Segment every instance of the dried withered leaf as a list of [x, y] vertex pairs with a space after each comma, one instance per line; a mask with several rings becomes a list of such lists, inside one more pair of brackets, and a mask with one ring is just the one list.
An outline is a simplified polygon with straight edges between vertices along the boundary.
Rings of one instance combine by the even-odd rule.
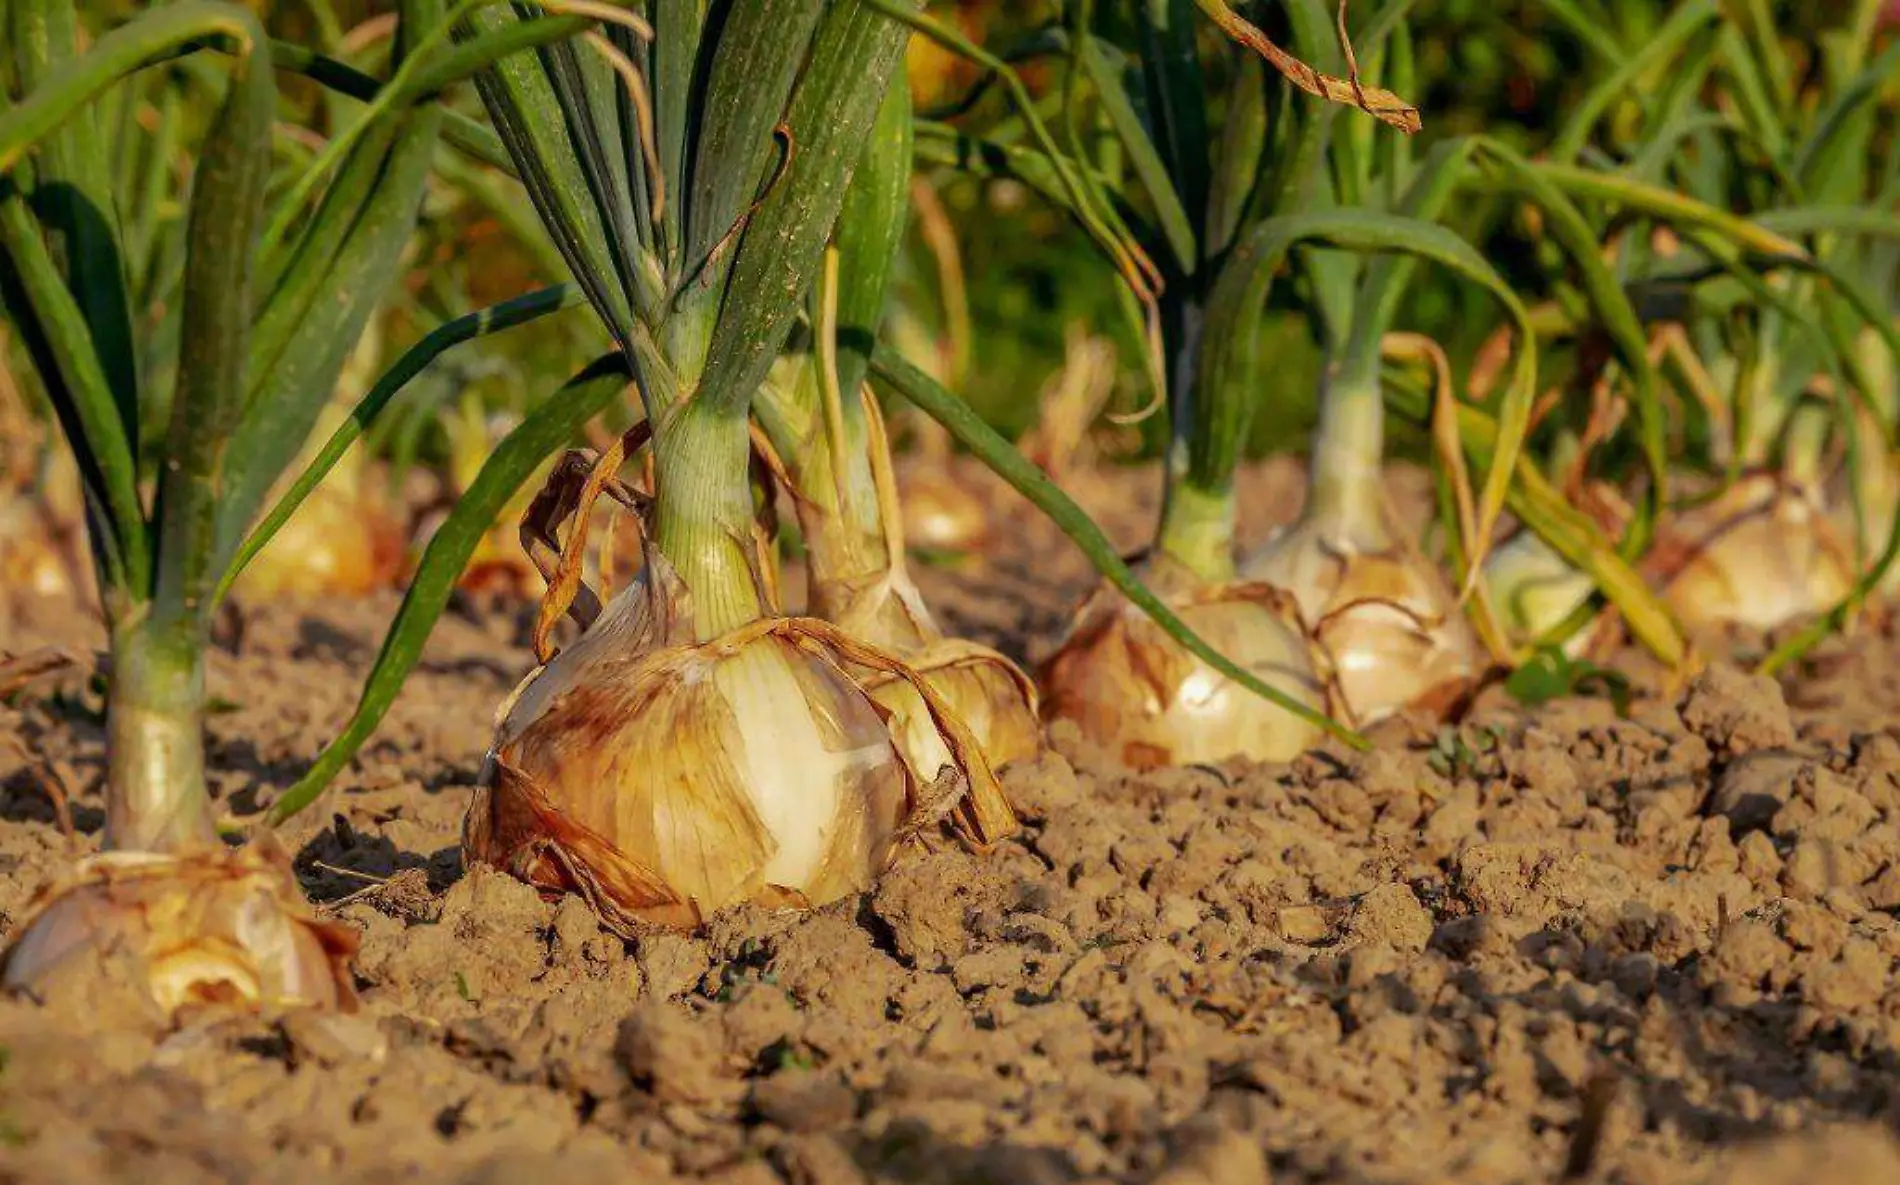
[[1390, 91], [1363, 84], [1358, 77], [1356, 59], [1345, 30], [1345, 3], [1339, 7], [1339, 34], [1341, 47], [1348, 61], [1351, 76], [1346, 80], [1326, 75], [1277, 46], [1262, 31], [1239, 15], [1225, 0], [1195, 0], [1200, 8], [1234, 39], [1260, 55], [1292, 84], [1316, 97], [1355, 107], [1408, 134], [1418, 133], [1423, 125], [1417, 108]]

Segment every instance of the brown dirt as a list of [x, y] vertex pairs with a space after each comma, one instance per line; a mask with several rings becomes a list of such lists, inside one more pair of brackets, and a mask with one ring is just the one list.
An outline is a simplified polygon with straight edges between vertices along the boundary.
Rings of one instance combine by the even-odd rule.
[[[456, 831], [496, 705], [527, 662], [519, 616], [450, 617], [378, 739], [327, 799], [286, 831], [307, 891], [363, 933], [360, 1019], [205, 1017], [163, 1037], [24, 1000], [0, 1001], [0, 1181], [517, 1181], [541, 1178], [765, 1182], [1311, 1182], [1720, 1181], [1761, 1185], [1900, 1181], [1900, 737], [1900, 637], [1871, 624], [1778, 685], [1718, 664], [1687, 688], [1641, 696], [1625, 719], [1599, 698], [1522, 709], [1496, 690], [1483, 697], [1452, 746], [1416, 720], [1386, 725], [1372, 754], [1313, 753], [1289, 765], [1122, 773], [1064, 734], [1059, 757], [1009, 776], [1029, 829], [986, 859], [945, 851], [905, 862], [872, 895], [802, 916], [741, 911], [692, 936], [656, 933], [628, 945], [602, 931], [576, 899], [548, 903], [504, 876], [459, 867]], [[242, 815], [281, 791], [348, 712], [393, 600], [354, 605], [268, 606], [212, 665], [215, 789]], [[9, 928], [32, 890], [96, 838], [101, 750], [96, 695], [78, 676], [0, 706], [0, 905]], [[1089, 580], [1082, 562], [1025, 514], [986, 564], [919, 573], [950, 626], [1034, 660]], [[1138, 471], [1081, 483], [1124, 543], [1138, 544], [1152, 477]], [[59, 605], [26, 605], [0, 649], [55, 642], [90, 654], [97, 629]], [[1249, 474], [1257, 516], [1292, 512], [1298, 483], [1289, 466]], [[80, 835], [63, 838], [51, 801], [63, 794]]]

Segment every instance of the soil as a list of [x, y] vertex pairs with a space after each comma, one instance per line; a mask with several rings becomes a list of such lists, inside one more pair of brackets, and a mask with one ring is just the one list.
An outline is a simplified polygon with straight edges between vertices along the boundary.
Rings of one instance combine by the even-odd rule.
[[[497, 705], [527, 666], [525, 612], [452, 613], [379, 735], [324, 800], [285, 829], [306, 892], [362, 934], [357, 1017], [203, 1015], [165, 1034], [22, 999], [0, 1000], [0, 1181], [512, 1182], [533, 1179], [767, 1182], [1516, 1182], [1892, 1182], [1900, 1177], [1900, 733], [1900, 636], [1871, 621], [1777, 683], [1725, 661], [1674, 689], [1626, 654], [1640, 692], [1623, 716], [1608, 698], [1567, 698], [1528, 709], [1494, 688], [1453, 734], [1416, 718], [1383, 725], [1372, 753], [1322, 749], [1287, 765], [1195, 767], [1134, 776], [1059, 731], [1054, 756], [1006, 777], [1029, 826], [986, 858], [948, 849], [907, 860], [871, 894], [804, 915], [741, 910], [695, 933], [611, 937], [575, 898], [549, 902], [499, 873], [460, 867], [457, 831]], [[254, 814], [287, 785], [346, 717], [395, 601], [259, 606], [211, 667], [214, 786], [233, 815]], [[83, 666], [0, 707], [0, 910], [9, 929], [34, 890], [97, 840], [102, 749], [97, 696]], [[1091, 579], [1081, 558], [1031, 515], [1009, 510], [986, 561], [920, 569], [920, 582], [951, 628], [1032, 661], [1043, 656]], [[1152, 508], [1152, 475], [1133, 470], [1077, 481], [1082, 500], [1133, 547]], [[101, 637], [69, 604], [19, 605], [0, 650], [57, 643], [89, 660]], [[1263, 523], [1297, 508], [1297, 471], [1278, 463], [1248, 473], [1251, 515]], [[1397, 490], [1402, 505], [1423, 503], [1415, 474]], [[1744, 664], [1764, 643], [1742, 638], [1730, 653]]]

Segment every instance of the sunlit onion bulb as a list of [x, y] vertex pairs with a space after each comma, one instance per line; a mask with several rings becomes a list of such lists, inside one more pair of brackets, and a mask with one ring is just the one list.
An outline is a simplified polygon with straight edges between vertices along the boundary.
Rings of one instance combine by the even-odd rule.
[[[1529, 645], [1557, 626], [1589, 598], [1595, 586], [1590, 578], [1565, 561], [1535, 534], [1523, 529], [1493, 548], [1484, 563], [1486, 586], [1501, 626], [1513, 645]], [[1573, 657], [1580, 657], [1590, 644], [1590, 630], [1584, 629], [1567, 638], [1563, 649]]]
[[1852, 550], [1828, 519], [1818, 493], [1785, 482], [1773, 474], [1756, 474], [1739, 480], [1714, 499], [1672, 517], [1653, 551], [1652, 564], [1662, 573], [1664, 598], [1687, 627], [1707, 629], [1733, 625], [1765, 631], [1827, 611], [1849, 593], [1856, 578]]
[[[999, 771], [1011, 763], [1036, 758], [1043, 750], [1036, 686], [1020, 668], [994, 649], [963, 639], [945, 637], [908, 573], [903, 555], [890, 556], [889, 566], [870, 581], [826, 580], [815, 547], [810, 596], [812, 613], [837, 624], [844, 633], [900, 657], [968, 727], [991, 767]], [[952, 760], [943, 737], [915, 689], [905, 680], [885, 675], [863, 681], [866, 690], [891, 717], [892, 732], [913, 764], [928, 772]]]
[[911, 545], [942, 551], [970, 551], [980, 549], [989, 534], [989, 513], [981, 498], [956, 481], [944, 462], [902, 465], [899, 478], [905, 540]]
[[1376, 537], [1360, 548], [1339, 537], [1330, 539], [1311, 519], [1279, 532], [1241, 566], [1244, 577], [1278, 587], [1293, 597], [1315, 643], [1334, 672], [1338, 693], [1353, 722], [1364, 727], [1410, 706], [1442, 711], [1463, 695], [1482, 668], [1478, 642], [1440, 569], [1416, 553]]
[[297, 890], [286, 860], [256, 847], [172, 855], [136, 852], [107, 852], [82, 861], [71, 878], [37, 897], [5, 957], [3, 985], [46, 999], [82, 997], [104, 985], [133, 992], [165, 1018], [190, 1005], [354, 1007], [355, 997], [347, 962], [357, 944], [354, 930], [318, 920]]
[[240, 575], [234, 589], [241, 599], [259, 601], [283, 597], [364, 596], [392, 585], [404, 563], [403, 530], [383, 501], [369, 490], [319, 486]]
[[[1175, 643], [1138, 608], [1106, 586], [1092, 595], [1042, 674], [1044, 718], [1074, 722], [1084, 736], [1133, 768], [1218, 761], [1238, 756], [1263, 761], [1288, 760], [1306, 749], [1319, 736], [1316, 727], [1225, 678]], [[1166, 578], [1157, 588], [1186, 624], [1217, 651], [1274, 687], [1317, 709], [1324, 706], [1324, 695], [1308, 659], [1305, 643], [1269, 592], [1245, 586], [1169, 592]]]
[[46, 520], [29, 497], [14, 497], [0, 503], [0, 572], [11, 589], [49, 598], [71, 596], [74, 592], [73, 580], [66, 561], [47, 526]]
[[547, 891], [578, 891], [614, 927], [626, 933], [638, 922], [683, 926], [739, 903], [816, 906], [870, 886], [940, 772], [909, 767], [889, 727], [817, 623], [763, 621], [702, 645], [683, 640], [668, 607], [673, 593], [654, 591], [668, 576], [650, 560], [644, 577], [615, 598], [592, 628], [526, 686], [500, 729], [484, 787], [478, 791], [463, 832], [466, 857], [496, 865]]
[[[905, 657], [970, 729], [990, 765], [999, 771], [1014, 763], [1033, 759], [1044, 749], [1034, 686], [1000, 655], [967, 643], [946, 640]], [[952, 761], [952, 755], [916, 691], [903, 681], [886, 678], [869, 685], [870, 696], [891, 715], [891, 732], [916, 767], [928, 772]]]

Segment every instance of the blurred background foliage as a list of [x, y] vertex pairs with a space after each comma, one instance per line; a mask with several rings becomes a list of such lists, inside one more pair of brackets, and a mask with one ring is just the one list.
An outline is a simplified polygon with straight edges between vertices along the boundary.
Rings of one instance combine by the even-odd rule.
[[[992, 423], [1013, 438], [1027, 431], [1078, 327], [1115, 341], [1119, 372], [1106, 410], [1132, 411], [1150, 404], [1138, 344], [1117, 309], [1117, 278], [1077, 227], [1018, 182], [938, 167], [921, 169], [889, 327], [912, 358], [928, 363]], [[1547, 146], [1564, 116], [1602, 73], [1591, 40], [1605, 36], [1624, 47], [1643, 46], [1675, 7], [1667, 0], [1419, 0], [1409, 18], [1416, 47], [1417, 87], [1408, 96], [1423, 112], [1425, 142], [1481, 131], [1530, 154]], [[429, 330], [450, 318], [565, 279], [560, 262], [515, 180], [444, 146], [401, 289], [386, 304], [361, 372], [372, 375]], [[519, 331], [473, 342], [435, 363], [378, 425], [370, 443], [395, 473], [467, 471], [504, 426], [549, 392], [598, 348], [597, 331], [585, 314], [571, 310]], [[1303, 449], [1313, 422], [1320, 356], [1299, 284], [1277, 286], [1260, 380], [1263, 403], [1248, 449], [1254, 454]], [[1062, 6], [1052, 0], [932, 0], [926, 9], [1013, 63], [1052, 122], [1059, 119], [1063, 87]], [[373, 0], [246, 0], [276, 36], [322, 50], [372, 75], [382, 70], [391, 22], [388, 4]], [[917, 37], [908, 58], [918, 114], [1003, 144], [1022, 139], [1024, 125], [979, 69]], [[1463, 366], [1490, 323], [1485, 294], [1440, 275], [1415, 285], [1397, 328], [1429, 334]], [[190, 92], [223, 85], [219, 76], [186, 59], [156, 82], [148, 79], [126, 114], [126, 160], [158, 150], [176, 155], [163, 183], [177, 197], [195, 138], [188, 124], [152, 147], [153, 116], [175, 87], [188, 111], [209, 109]], [[1534, 254], [1547, 247], [1506, 203], [1473, 199], [1453, 222], [1533, 304], [1549, 271]], [[348, 104], [305, 79], [283, 79], [285, 163], [305, 161]], [[1836, 20], [1831, 4], [1786, 0], [1770, 5], [1776, 26], [1797, 54]], [[155, 233], [154, 257], [137, 291], [144, 301], [149, 343], [163, 344], [169, 296], [162, 233]], [[1112, 456], [1151, 457], [1167, 434], [1157, 415], [1136, 428], [1113, 433]], [[1240, 8], [1276, 39], [1288, 34], [1278, 4], [1255, 1]], [[90, 7], [94, 27], [106, 28], [141, 7], [130, 0], [102, 0]], [[1394, 453], [1419, 455], [1424, 442], [1395, 420]], [[1610, 114], [1608, 136], [1643, 116], [1632, 100]], [[160, 229], [178, 230], [182, 202], [157, 206]], [[472, 90], [453, 99], [466, 114], [480, 116]], [[1553, 375], [1573, 362], [1558, 350], [1544, 364]], [[1212, 49], [1222, 36], [1210, 23], [1201, 32]]]

